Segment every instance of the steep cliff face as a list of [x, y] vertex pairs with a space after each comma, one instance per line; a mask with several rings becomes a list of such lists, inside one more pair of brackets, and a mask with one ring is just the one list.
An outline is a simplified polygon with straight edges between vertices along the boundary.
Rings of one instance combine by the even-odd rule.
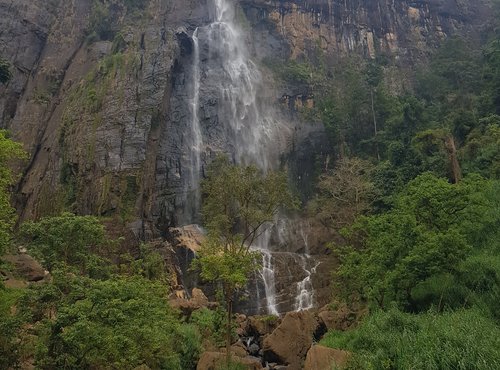
[[[190, 122], [189, 97], [193, 55], [192, 32], [210, 21], [207, 1], [154, 0], [134, 2], [145, 6], [136, 8], [120, 0], [23, 1], [0, 0], [0, 55], [12, 63], [14, 77], [7, 86], [0, 86], [0, 127], [8, 128], [31, 155], [18, 188], [18, 202], [23, 218], [34, 218], [68, 209], [83, 213], [118, 216], [143, 238], [164, 231], [166, 226], [180, 222], [178, 211], [185, 196], [186, 158], [187, 151], [185, 134]], [[487, 20], [487, 1], [421, 0], [362, 0], [350, 1], [328, 0], [294, 1], [240, 0], [241, 10], [237, 17], [245, 30], [247, 46], [254, 60], [259, 61], [265, 58], [300, 59], [320, 50], [328, 54], [356, 52], [370, 58], [383, 54], [409, 62], [416, 60], [449, 36], [458, 33], [477, 37], [478, 26]], [[288, 165], [301, 180], [312, 176], [313, 168], [305, 165], [327, 149], [317, 128], [298, 126], [289, 144]], [[200, 103], [206, 136], [210, 138], [204, 155], [210, 157], [211, 149], [224, 147], [225, 131], [220, 127], [216, 99], [206, 93]], [[301, 95], [281, 98], [286, 93], [270, 83], [261, 93], [262, 100], [284, 103], [287, 120], [299, 120], [292, 108], [313, 103]], [[201, 50], [202, 63], [207, 58]], [[272, 77], [265, 75], [265, 81], [272, 81]]]
[[[355, 52], [371, 58], [383, 54], [398, 58], [402, 57], [407, 62], [413, 62], [431, 49], [437, 46], [447, 37], [458, 34], [477, 37], [488, 16], [490, 2], [486, 0], [471, 1], [449, 0], [419, 0], [415, 1], [401, 0], [322, 0], [296, 1], [243, 0], [242, 5], [257, 34], [256, 40], [260, 40], [259, 46], [265, 49], [274, 48], [276, 52], [287, 58], [300, 58], [317, 49], [330, 53], [350, 53]], [[286, 41], [285, 47], [280, 43], [281, 48], [276, 48], [276, 42], [271, 41], [279, 35]]]
[[[128, 220], [160, 214], [152, 209], [154, 195], [166, 192], [167, 186], [162, 178], [166, 165], [160, 146], [165, 145], [165, 137], [173, 138], [173, 132], [165, 129], [171, 115], [170, 93], [177, 64], [182, 57], [182, 38], [176, 28], [191, 23], [199, 23], [205, 15], [202, 2], [152, 2], [143, 10], [132, 12], [119, 2], [104, 2], [108, 16], [99, 16], [98, 2], [81, 0], [65, 2], [51, 2], [48, 7], [40, 2], [0, 2], [2, 14], [0, 54], [12, 62], [14, 75], [9, 85], [0, 87], [1, 119], [0, 126], [8, 128], [18, 140], [22, 141], [31, 156], [19, 186], [18, 193], [23, 218], [33, 218], [57, 212], [68, 208], [80, 213], [91, 213], [104, 215], [119, 214]], [[92, 35], [97, 27], [110, 27], [111, 34]]]

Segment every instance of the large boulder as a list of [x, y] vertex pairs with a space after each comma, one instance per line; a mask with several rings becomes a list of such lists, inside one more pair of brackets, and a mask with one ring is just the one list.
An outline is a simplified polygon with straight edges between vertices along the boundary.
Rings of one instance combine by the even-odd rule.
[[319, 325], [310, 311], [302, 311], [300, 312], [291, 312], [287, 313], [280, 325], [268, 336], [264, 339], [263, 348], [265, 361], [289, 365], [289, 370], [302, 369], [302, 364], [308, 351], [312, 344], [314, 334]]
[[199, 225], [193, 224], [171, 229], [170, 231], [175, 238], [174, 245], [188, 249], [195, 253], [199, 252], [202, 244], [206, 238], [205, 234], [202, 228]]
[[[204, 352], [201, 356], [198, 362], [196, 370], [215, 370], [219, 368], [223, 364], [226, 359], [225, 353], [219, 352]], [[250, 356], [243, 357], [233, 356], [231, 361], [241, 364], [248, 370], [262, 370], [263, 368], [261, 363], [259, 359], [254, 357]]]
[[248, 324], [250, 333], [254, 335], [260, 336], [264, 336], [273, 332], [278, 326], [280, 322], [279, 317], [273, 316], [267, 315], [269, 316], [252, 316], [248, 317]]
[[7, 255], [2, 257], [3, 260], [12, 264], [15, 271], [15, 275], [19, 276], [26, 280], [30, 282], [34, 282], [42, 280], [48, 275], [48, 272], [41, 266], [39, 262], [29, 255], [24, 253], [14, 255]]
[[349, 352], [337, 349], [333, 349], [319, 345], [315, 345], [310, 348], [307, 354], [306, 360], [304, 366], [304, 370], [322, 370], [341, 369], [345, 367], [349, 358], [350, 354]]

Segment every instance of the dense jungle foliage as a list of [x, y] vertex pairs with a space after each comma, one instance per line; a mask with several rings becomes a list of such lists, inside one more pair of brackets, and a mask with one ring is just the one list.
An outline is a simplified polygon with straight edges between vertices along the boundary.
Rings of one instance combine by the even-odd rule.
[[306, 68], [296, 64], [289, 67], [296, 72], [293, 78], [303, 77], [323, 97], [315, 109], [302, 112], [307, 116], [325, 123], [339, 161], [330, 171], [321, 175], [316, 198], [310, 205], [312, 213], [324, 224], [343, 235], [344, 243], [333, 244], [332, 249], [341, 262], [333, 276], [335, 304], [343, 303], [355, 307], [369, 307], [369, 314], [350, 332], [329, 332], [323, 341], [325, 345], [352, 351], [351, 369], [494, 369], [500, 366], [499, 332], [500, 316], [500, 36], [496, 26], [483, 46], [474, 45], [464, 39], [450, 38], [432, 55], [428, 63], [417, 68], [413, 88], [404, 88], [396, 94], [386, 74], [394, 67], [388, 59], [380, 58], [366, 63], [350, 59], [331, 67], [309, 68], [308, 73], [297, 73]]

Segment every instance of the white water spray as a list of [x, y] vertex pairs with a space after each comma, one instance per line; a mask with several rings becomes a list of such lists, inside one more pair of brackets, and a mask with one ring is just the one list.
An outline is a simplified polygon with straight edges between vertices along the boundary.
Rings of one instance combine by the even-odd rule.
[[189, 159], [190, 165], [189, 169], [190, 173], [190, 182], [188, 186], [187, 197], [191, 199], [185, 203], [185, 214], [195, 218], [198, 213], [201, 199], [200, 190], [201, 153], [203, 146], [203, 140], [199, 118], [200, 92], [200, 55], [198, 35], [198, 27], [192, 35], [193, 51], [192, 78], [192, 90], [190, 107], [191, 109], [191, 135], [188, 140], [190, 158]]
[[310, 309], [314, 307], [314, 292], [311, 278], [314, 273], [316, 273], [316, 269], [319, 265], [319, 262], [313, 267], [309, 270], [307, 268], [307, 260], [311, 258], [308, 254], [304, 256], [300, 256], [301, 261], [301, 265], [303, 269], [306, 273], [306, 277], [301, 281], [297, 283], [297, 289], [295, 305], [294, 309], [297, 311], [306, 310]]

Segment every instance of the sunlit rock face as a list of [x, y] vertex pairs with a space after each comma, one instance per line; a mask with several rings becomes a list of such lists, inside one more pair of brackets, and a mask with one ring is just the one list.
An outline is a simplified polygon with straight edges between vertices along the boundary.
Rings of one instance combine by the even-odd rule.
[[[347, 1], [341, 0], [281, 1], [259, 0], [241, 0], [243, 8], [258, 35], [255, 39], [263, 41], [257, 45], [263, 50], [271, 48], [277, 53], [286, 57], [297, 58], [318, 49], [331, 53], [348, 53], [355, 52], [371, 58], [382, 54], [402, 57], [408, 61], [437, 46], [444, 38], [457, 34], [466, 34], [475, 38], [487, 19], [491, 2], [487, 0], [470, 1], [434, 0], [409, 1], [405, 0], [363, 0]], [[277, 41], [280, 35], [286, 42], [286, 47]]]

